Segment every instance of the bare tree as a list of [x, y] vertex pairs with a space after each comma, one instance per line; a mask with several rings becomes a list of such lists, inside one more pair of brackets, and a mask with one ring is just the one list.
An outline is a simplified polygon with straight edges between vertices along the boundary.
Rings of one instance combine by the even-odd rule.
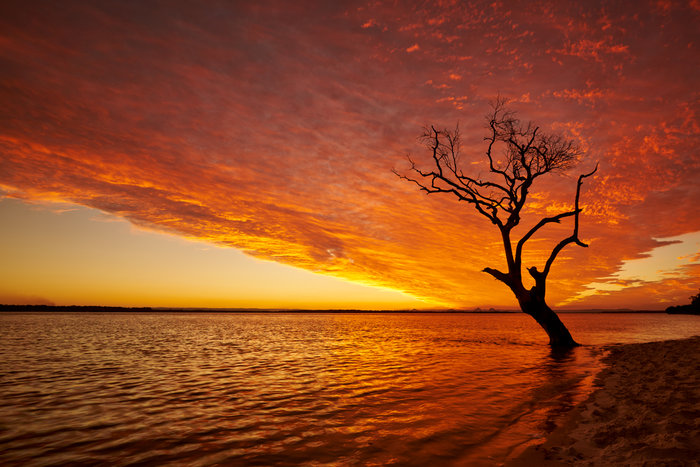
[[[393, 171], [401, 178], [414, 183], [426, 193], [450, 193], [460, 201], [470, 204], [500, 230], [507, 264], [507, 272], [488, 267], [482, 270], [508, 286], [518, 300], [521, 310], [535, 319], [547, 333], [552, 347], [572, 347], [577, 345], [568, 330], [545, 300], [546, 282], [555, 259], [565, 246], [572, 244], [587, 247], [579, 238], [580, 190], [584, 179], [594, 174], [597, 169], [579, 176], [576, 188], [574, 209], [551, 217], [542, 218], [514, 244], [510, 234], [521, 221], [521, 215], [534, 181], [541, 176], [552, 172], [568, 170], [575, 165], [581, 153], [575, 143], [553, 134], [546, 134], [530, 123], [524, 124], [506, 106], [506, 101], [499, 98], [493, 105], [493, 112], [487, 116], [490, 135], [484, 139], [489, 143], [486, 151], [491, 177], [485, 178], [465, 174], [460, 163], [460, 142], [459, 127], [453, 131], [428, 127], [420, 139], [432, 153], [434, 168], [429, 171], [421, 170], [409, 156], [411, 166], [409, 176]], [[530, 290], [524, 286], [522, 272], [523, 250], [527, 241], [537, 232], [548, 224], [556, 223], [573, 216], [573, 233], [556, 244], [541, 270], [534, 267], [525, 268], [535, 281]]]

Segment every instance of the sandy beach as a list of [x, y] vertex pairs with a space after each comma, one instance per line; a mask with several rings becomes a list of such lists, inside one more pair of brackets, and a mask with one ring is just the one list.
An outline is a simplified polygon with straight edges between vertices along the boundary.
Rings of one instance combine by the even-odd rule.
[[613, 346], [604, 361], [607, 366], [596, 379], [596, 389], [587, 400], [574, 409], [562, 426], [551, 433], [543, 444], [529, 447], [520, 456], [506, 464], [510, 466], [555, 465], [655, 465], [678, 466], [699, 465], [700, 451], [700, 336], [682, 340]]

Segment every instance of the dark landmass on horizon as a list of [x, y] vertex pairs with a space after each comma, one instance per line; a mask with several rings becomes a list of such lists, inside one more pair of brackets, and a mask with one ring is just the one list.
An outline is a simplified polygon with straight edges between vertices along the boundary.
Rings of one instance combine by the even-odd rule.
[[666, 313], [671, 314], [700, 315], [700, 306], [692, 304], [687, 305], [681, 305], [668, 307], [666, 310]]
[[[0, 312], [138, 312], [161, 313], [177, 313], [181, 312], [198, 313], [408, 313], [420, 313], [493, 314], [523, 313], [515, 309], [496, 309], [492, 308], [486, 309], [479, 308], [471, 309], [417, 309], [389, 310], [333, 309], [304, 309], [260, 308], [229, 308], [141, 307], [130, 307], [87, 305], [26, 305], [0, 304]], [[559, 313], [654, 313], [687, 314], [682, 311], [676, 311], [677, 307], [670, 307], [666, 310], [601, 309], [568, 309], [558, 310]]]

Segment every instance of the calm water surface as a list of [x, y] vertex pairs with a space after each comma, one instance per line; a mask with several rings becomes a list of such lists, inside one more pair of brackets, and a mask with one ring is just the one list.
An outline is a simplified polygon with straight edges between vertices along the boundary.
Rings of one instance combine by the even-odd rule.
[[587, 396], [602, 353], [599, 345], [686, 337], [700, 334], [700, 317], [657, 314], [564, 314], [562, 318], [579, 342], [590, 344], [563, 355], [551, 354], [544, 334], [529, 317], [519, 314], [127, 314], [0, 314], [0, 465], [96, 464], [127, 465], [325, 465], [489, 465], [498, 464], [553, 428], [567, 410]]

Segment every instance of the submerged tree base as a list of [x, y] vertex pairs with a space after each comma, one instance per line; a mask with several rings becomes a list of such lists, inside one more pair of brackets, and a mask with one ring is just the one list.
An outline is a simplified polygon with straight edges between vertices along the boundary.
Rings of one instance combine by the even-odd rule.
[[544, 302], [531, 302], [521, 303], [522, 310], [527, 314], [533, 317], [538, 324], [543, 328], [549, 337], [549, 346], [559, 348], [572, 348], [580, 345], [574, 340], [569, 331], [554, 311]]

